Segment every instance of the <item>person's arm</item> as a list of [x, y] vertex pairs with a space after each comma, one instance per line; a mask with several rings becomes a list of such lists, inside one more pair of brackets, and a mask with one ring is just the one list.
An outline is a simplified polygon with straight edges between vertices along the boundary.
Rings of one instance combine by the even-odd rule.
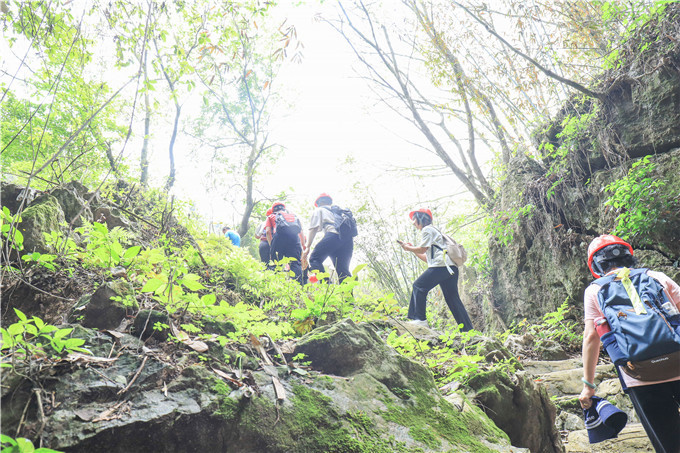
[[399, 245], [406, 251], [414, 253], [417, 257], [423, 261], [427, 262], [426, 253], [429, 247], [418, 247], [411, 245], [413, 244], [403, 242], [399, 242]]
[[[582, 350], [583, 372], [583, 379], [589, 383], [594, 384], [595, 375], [595, 371], [599, 357], [600, 347], [600, 339], [594, 326], [592, 319], [586, 319], [584, 329]], [[595, 393], [596, 389], [591, 387], [584, 383], [579, 399], [581, 406], [585, 409], [589, 408], [591, 404], [591, 398]]]
[[313, 242], [318, 230], [315, 228], [310, 228], [308, 231], [308, 235], [306, 243], [306, 246], [303, 253], [305, 256], [310, 252]]

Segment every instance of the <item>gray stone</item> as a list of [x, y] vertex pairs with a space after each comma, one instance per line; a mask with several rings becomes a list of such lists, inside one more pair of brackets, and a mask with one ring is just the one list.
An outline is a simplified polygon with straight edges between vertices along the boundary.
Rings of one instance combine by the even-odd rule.
[[70, 185], [59, 187], [53, 190], [51, 193], [58, 201], [64, 212], [65, 220], [67, 222], [75, 227], [79, 227], [83, 225], [83, 219], [91, 223], [93, 219], [92, 213], [87, 204], [86, 200], [82, 198], [77, 189], [70, 182]]
[[138, 304], [133, 296], [134, 292], [130, 284], [122, 280], [118, 280], [113, 282], [107, 282], [101, 285], [91, 297], [90, 301], [84, 307], [82, 311], [83, 318], [82, 325], [89, 328], [106, 329], [114, 329], [118, 327], [127, 314], [131, 314], [137, 310]]

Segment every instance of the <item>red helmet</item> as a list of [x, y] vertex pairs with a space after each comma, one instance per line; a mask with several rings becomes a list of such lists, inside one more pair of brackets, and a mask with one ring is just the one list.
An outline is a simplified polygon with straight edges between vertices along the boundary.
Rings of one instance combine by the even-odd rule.
[[409, 218], [412, 220], [413, 220], [414, 214], [418, 212], [424, 213], [425, 214], [429, 216], [432, 221], [433, 217], [432, 214], [430, 210], [430, 209], [425, 208], [421, 208], [410, 212], [409, 214]]
[[329, 194], [325, 193], [321, 193], [315, 200], [314, 205], [316, 207], [318, 207], [318, 203], [319, 199], [324, 198], [328, 198], [332, 204], [332, 198]]
[[594, 278], [598, 278], [602, 276], [596, 272], [599, 269], [594, 269], [593, 265], [594, 257], [597, 252], [610, 245], [621, 245], [627, 248], [631, 256], [634, 254], [632, 246], [617, 236], [605, 234], [595, 238], [590, 244], [588, 248], [588, 265]]
[[276, 209], [278, 206], [282, 206], [285, 210], [285, 205], [283, 202], [277, 201], [278, 202], [274, 202], [271, 208], [272, 212], [276, 211]]

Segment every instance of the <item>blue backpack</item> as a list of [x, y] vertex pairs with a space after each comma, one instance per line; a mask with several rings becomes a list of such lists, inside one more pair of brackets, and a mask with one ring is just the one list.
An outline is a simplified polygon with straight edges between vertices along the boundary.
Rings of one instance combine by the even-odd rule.
[[631, 269], [628, 277], [634, 289], [639, 296], [639, 302], [630, 296], [624, 284], [627, 278], [619, 279], [615, 273], [598, 279], [592, 283], [602, 286], [597, 295], [599, 305], [609, 324], [611, 331], [602, 335], [601, 340], [612, 361], [630, 376], [642, 381], [652, 381], [669, 379], [680, 375], [680, 315], [667, 313], [666, 308], [672, 303], [667, 298], [661, 284], [647, 274], [647, 268]]

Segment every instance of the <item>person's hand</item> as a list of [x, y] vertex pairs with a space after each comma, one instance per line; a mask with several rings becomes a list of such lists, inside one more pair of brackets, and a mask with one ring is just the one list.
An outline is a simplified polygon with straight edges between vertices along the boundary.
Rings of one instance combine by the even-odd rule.
[[583, 409], [589, 409], [592, 404], [591, 397], [595, 395], [595, 389], [589, 387], [584, 385], [581, 393], [579, 396], [579, 400], [580, 404]]

